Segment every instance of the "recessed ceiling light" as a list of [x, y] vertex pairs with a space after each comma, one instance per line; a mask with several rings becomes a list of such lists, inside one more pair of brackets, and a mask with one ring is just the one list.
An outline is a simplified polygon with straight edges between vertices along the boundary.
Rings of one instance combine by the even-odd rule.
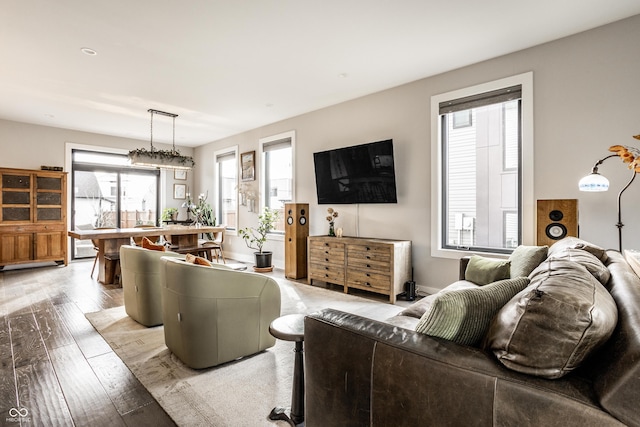
[[338, 77], [341, 78], [347, 78], [348, 76], [348, 74], [346, 73], [342, 73], [338, 74]]
[[90, 56], [94, 56], [97, 55], [97, 52], [94, 50], [90, 48], [86, 47], [82, 47], [80, 50], [85, 54]]
[[274, 107], [274, 104], [270, 103], [268, 103], [264, 105], [266, 106], [264, 107], [270, 108]]

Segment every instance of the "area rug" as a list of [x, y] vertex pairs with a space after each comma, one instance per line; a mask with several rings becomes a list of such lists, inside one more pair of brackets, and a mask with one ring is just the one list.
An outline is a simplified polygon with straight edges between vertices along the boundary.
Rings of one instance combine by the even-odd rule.
[[[284, 421], [269, 421], [267, 416], [274, 406], [290, 406], [293, 368], [293, 343], [277, 340], [274, 347], [252, 356], [204, 370], [194, 370], [186, 366], [165, 347], [162, 326], [147, 328], [134, 321], [126, 315], [124, 307], [117, 307], [94, 313], [88, 313], [86, 317], [133, 373], [177, 424], [183, 426], [286, 426]], [[359, 314], [374, 319], [383, 320], [397, 314], [403, 308], [383, 301], [345, 294], [339, 291], [301, 284], [282, 279], [279, 282], [282, 298], [282, 314], [299, 313], [308, 314], [323, 308], [332, 308]]]

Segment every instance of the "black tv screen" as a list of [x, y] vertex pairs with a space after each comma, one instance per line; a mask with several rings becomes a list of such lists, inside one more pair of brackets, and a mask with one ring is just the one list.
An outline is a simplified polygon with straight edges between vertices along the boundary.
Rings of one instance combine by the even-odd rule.
[[371, 203], [397, 203], [393, 148], [393, 140], [385, 140], [337, 149], [314, 153], [314, 161], [318, 204], [348, 204]]

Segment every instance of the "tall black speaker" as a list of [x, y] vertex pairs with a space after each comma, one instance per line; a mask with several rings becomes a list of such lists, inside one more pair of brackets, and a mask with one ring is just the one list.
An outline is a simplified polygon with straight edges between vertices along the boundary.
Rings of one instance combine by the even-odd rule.
[[295, 279], [303, 278], [307, 276], [307, 238], [309, 235], [309, 225], [308, 221], [309, 205], [306, 203], [285, 203], [285, 277]]

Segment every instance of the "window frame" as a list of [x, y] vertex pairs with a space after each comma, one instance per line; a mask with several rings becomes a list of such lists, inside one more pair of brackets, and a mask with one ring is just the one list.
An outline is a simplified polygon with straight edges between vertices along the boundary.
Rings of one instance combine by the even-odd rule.
[[[97, 149], [94, 147], [87, 147], [75, 145], [69, 145], [68, 158], [69, 172], [68, 186], [73, 190], [76, 186], [76, 176], [75, 172], [106, 172], [116, 174], [116, 185], [111, 188], [111, 194], [116, 200], [116, 226], [119, 228], [121, 224], [122, 202], [122, 185], [121, 178], [123, 174], [138, 174], [144, 176], [153, 176], [155, 180], [156, 194], [156, 202], [154, 208], [156, 215], [154, 221], [156, 226], [160, 217], [162, 178], [161, 170], [156, 168], [140, 167], [125, 165], [115, 165], [76, 161], [75, 156], [76, 153], [92, 153], [119, 156], [125, 158], [128, 153], [109, 149]], [[70, 230], [75, 223], [76, 217], [76, 196], [75, 191], [69, 191], [68, 204], [69, 211], [68, 226]], [[71, 239], [69, 255], [71, 260], [90, 258], [88, 257], [75, 257], [75, 247], [76, 243], [75, 239]]]
[[[292, 163], [291, 201], [295, 202], [296, 174], [295, 162], [296, 154], [295, 146], [296, 144], [296, 130], [292, 130], [259, 139], [260, 168], [259, 173], [259, 199], [260, 213], [263, 212], [266, 205], [266, 198], [270, 196], [266, 192], [266, 184], [267, 174], [265, 148], [271, 145], [276, 144], [280, 141], [290, 140]], [[278, 236], [283, 239], [284, 231], [273, 231], [268, 234], [273, 237]]]
[[533, 245], [535, 240], [534, 175], [533, 122], [533, 71], [509, 77], [452, 91], [431, 96], [431, 121], [431, 257], [457, 259], [462, 256], [474, 253], [501, 256], [493, 252], [472, 251], [461, 248], [444, 248], [442, 243], [443, 239], [443, 208], [445, 203], [443, 189], [443, 153], [439, 107], [440, 103], [518, 85], [522, 87], [521, 113], [522, 119], [520, 160], [521, 164], [521, 226], [522, 244]]
[[[218, 150], [213, 153], [215, 182], [214, 191], [214, 195], [216, 214], [218, 223], [221, 224], [221, 214], [220, 186], [221, 184], [218, 157], [229, 155], [233, 155], [234, 159], [234, 165], [238, 165], [239, 149], [237, 145], [226, 148]], [[238, 228], [239, 206], [238, 197], [239, 175], [238, 168], [235, 166], [235, 172], [236, 212], [235, 223], [232, 225], [226, 223], [225, 231], [232, 235], [236, 235]]]

